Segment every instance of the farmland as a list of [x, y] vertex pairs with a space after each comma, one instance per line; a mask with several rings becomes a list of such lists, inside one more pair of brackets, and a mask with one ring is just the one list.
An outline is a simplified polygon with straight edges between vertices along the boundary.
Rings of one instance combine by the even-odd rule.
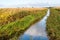
[[29, 27], [30, 26], [39, 20], [40, 20], [46, 15], [47, 9], [48, 8], [1, 8], [0, 11], [0, 39], [3, 40], [17, 40], [19, 36], [20, 35], [24, 33], [24, 31], [26, 31]]
[[50, 8], [50, 16], [48, 17], [47, 24], [47, 29], [46, 27], [48, 35], [49, 36], [49, 40], [60, 40], [60, 8], [54, 7], [55, 8]]

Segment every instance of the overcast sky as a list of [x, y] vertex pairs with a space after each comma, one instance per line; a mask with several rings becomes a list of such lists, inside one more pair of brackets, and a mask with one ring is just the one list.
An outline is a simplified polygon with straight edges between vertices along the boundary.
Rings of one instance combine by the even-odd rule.
[[44, 4], [42, 3], [53, 4], [60, 4], [60, 0], [0, 0], [0, 6], [4, 6], [2, 5], [7, 6], [13, 5], [24, 4], [42, 4], [40, 3]]

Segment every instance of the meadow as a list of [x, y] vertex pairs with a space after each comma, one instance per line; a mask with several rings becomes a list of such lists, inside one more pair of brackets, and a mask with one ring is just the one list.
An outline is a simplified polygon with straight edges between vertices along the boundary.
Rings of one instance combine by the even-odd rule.
[[0, 11], [0, 40], [17, 40], [21, 34], [22, 35], [24, 32], [24, 30], [25, 32], [28, 28], [39, 20], [40, 20], [45, 16], [47, 12], [47, 8], [1, 8]]
[[49, 40], [60, 40], [60, 8], [56, 7], [52, 8], [54, 7], [50, 8], [50, 16], [48, 17], [47, 24], [47, 29], [46, 27], [47, 31], [49, 37]]

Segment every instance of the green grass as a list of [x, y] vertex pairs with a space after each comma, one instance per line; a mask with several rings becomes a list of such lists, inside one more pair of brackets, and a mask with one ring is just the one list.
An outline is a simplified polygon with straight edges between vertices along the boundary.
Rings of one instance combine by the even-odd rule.
[[60, 40], [60, 9], [52, 8], [50, 10], [51, 15], [50, 13], [50, 17], [49, 15], [47, 22], [47, 32], [50, 40]]
[[[0, 26], [0, 40], [17, 40], [20, 35], [24, 33], [24, 31], [28, 29], [30, 26], [36, 22], [38, 21], [36, 20], [41, 20], [46, 14], [47, 10], [43, 10], [41, 11], [42, 10], [35, 12], [31, 12], [31, 14], [23, 17], [24, 18], [22, 18], [18, 20], [16, 20], [7, 24]], [[28, 13], [29, 13], [29, 12], [28, 11]], [[17, 18], [18, 18], [18, 17], [17, 16]]]

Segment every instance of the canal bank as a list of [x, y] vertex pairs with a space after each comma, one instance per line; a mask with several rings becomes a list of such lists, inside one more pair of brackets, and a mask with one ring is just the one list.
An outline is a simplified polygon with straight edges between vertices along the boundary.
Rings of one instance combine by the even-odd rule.
[[25, 32], [22, 36], [20, 36], [19, 40], [48, 40], [49, 39], [47, 35], [46, 28], [46, 21], [48, 17], [50, 14], [50, 10], [48, 9], [47, 13], [44, 18], [35, 24], [33, 25], [26, 31]]

